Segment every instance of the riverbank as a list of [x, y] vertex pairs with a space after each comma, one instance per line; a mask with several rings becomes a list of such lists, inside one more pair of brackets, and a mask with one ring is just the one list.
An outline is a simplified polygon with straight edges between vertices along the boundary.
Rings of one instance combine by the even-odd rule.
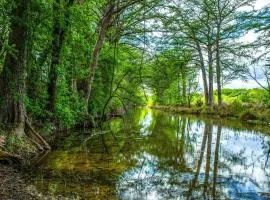
[[[0, 177], [2, 180], [12, 179], [3, 186], [5, 196], [0, 196], [0, 199], [20, 199], [17, 195], [22, 193], [22, 199], [131, 199], [135, 198], [144, 199], [149, 198], [149, 194], [155, 194], [158, 199], [176, 199], [180, 196], [186, 197], [190, 194], [190, 198], [199, 199], [205, 187], [210, 192], [213, 184], [209, 185], [205, 184], [205, 174], [209, 175], [209, 180], [215, 180], [213, 177], [216, 173], [216, 193], [212, 198], [212, 192], [208, 194], [209, 199], [239, 198], [246, 199], [267, 199], [269, 194], [266, 168], [269, 168], [269, 126], [263, 126], [243, 123], [239, 120], [226, 120], [222, 118], [216, 119], [196, 115], [180, 114], [174, 114], [158, 110], [144, 108], [131, 111], [121, 119], [115, 118], [110, 120], [103, 129], [104, 134], [99, 134], [95, 131], [89, 130], [70, 130], [67, 135], [60, 136], [51, 143], [52, 149], [39, 164], [31, 164], [32, 168], [15, 169], [6, 169], [11, 171]], [[191, 188], [191, 184], [196, 177], [198, 163], [190, 161], [204, 160], [211, 165], [208, 169], [201, 171], [201, 178], [197, 178], [196, 187]], [[218, 168], [214, 168], [214, 161], [223, 160]], [[241, 190], [250, 184], [251, 191]], [[212, 149], [211, 157], [206, 153], [208, 149]], [[259, 127], [265, 127], [264, 131]], [[138, 190], [143, 191], [137, 194]], [[255, 175], [260, 173], [260, 177]], [[15, 190], [15, 194], [10, 195]], [[168, 187], [164, 187], [167, 183]], [[231, 190], [232, 186], [235, 190]]]
[[164, 106], [156, 105], [148, 106], [152, 109], [162, 110], [163, 111], [173, 113], [185, 114], [189, 114], [205, 116], [211, 116], [211, 118], [218, 118], [235, 119], [248, 123], [266, 125], [270, 125], [270, 109], [266, 109], [266, 108], [262, 106], [240, 105], [230, 104], [232, 105], [225, 105], [219, 108], [215, 106], [213, 108], [207, 107], [199, 107], [193, 106], [189, 108], [190, 107], [176, 106]]
[[0, 134], [0, 181], [1, 179], [0, 186], [0, 200], [20, 200], [25, 199], [30, 200], [34, 200], [53, 199], [48, 197], [48, 198], [39, 193], [34, 186], [28, 184], [24, 178], [24, 174], [22, 170], [21, 170], [25, 163], [29, 162], [30, 158], [34, 156], [37, 152], [35, 148], [29, 141], [24, 138], [20, 138], [13, 135], [9, 136], [3, 134], [3, 131], [1, 136]]

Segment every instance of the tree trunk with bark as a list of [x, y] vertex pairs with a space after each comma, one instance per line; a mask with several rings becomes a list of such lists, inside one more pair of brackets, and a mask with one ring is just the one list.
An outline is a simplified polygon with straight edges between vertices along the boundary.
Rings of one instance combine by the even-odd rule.
[[90, 65], [90, 69], [86, 83], [87, 85], [85, 97], [85, 108], [87, 112], [88, 110], [89, 101], [91, 94], [92, 86], [94, 78], [95, 73], [97, 66], [100, 53], [101, 50], [106, 37], [107, 32], [111, 24], [113, 18], [115, 5], [113, 1], [111, 2], [109, 2], [104, 11], [104, 13], [101, 21], [100, 24], [98, 35], [98, 38], [93, 51]]
[[25, 133], [37, 148], [41, 150], [50, 149], [50, 147], [46, 141], [33, 129], [27, 118], [26, 108], [24, 103], [26, 91], [26, 79], [27, 75], [26, 71], [28, 56], [28, 27], [27, 23], [30, 5], [31, 0], [16, 0], [13, 9], [11, 13], [11, 27], [8, 40], [10, 46], [14, 46], [14, 50], [12, 52], [8, 52], [5, 58], [3, 70], [0, 76], [0, 123], [5, 124], [10, 131], [11, 134], [15, 134], [19, 136], [25, 136]]
[[53, 33], [52, 35], [53, 37], [51, 49], [52, 49], [52, 55], [49, 75], [49, 79], [48, 90], [49, 98], [47, 107], [48, 111], [53, 112], [55, 111], [55, 105], [57, 90], [57, 81], [58, 77], [57, 73], [57, 69], [60, 63], [61, 53], [61, 52], [65, 38], [66, 32], [69, 25], [70, 16], [69, 12], [69, 8], [73, 5], [74, 1], [75, 0], [69, 0], [67, 4], [65, 9], [64, 18], [64, 28], [61, 24], [61, 18], [60, 5], [61, 1], [60, 0], [56, 0], [53, 7], [54, 21], [53, 29]]
[[15, 134], [24, 135], [25, 122], [26, 110], [24, 102], [24, 98], [26, 87], [25, 80], [26, 82], [26, 74], [27, 52], [28, 31], [26, 21], [27, 23], [27, 18], [30, 0], [16, 0], [15, 5], [11, 13], [11, 29], [9, 35], [9, 45], [14, 46], [14, 50], [11, 52], [9, 51], [6, 55], [3, 70], [0, 76], [0, 95], [1, 99], [0, 116], [0, 121], [6, 125], [10, 126]]
[[208, 74], [209, 82], [208, 80], [209, 84], [209, 96], [208, 105], [212, 107], [214, 103], [214, 87], [213, 89], [214, 84], [214, 80], [213, 63], [213, 55], [212, 46], [210, 45], [209, 44], [207, 48], [208, 54], [208, 72], [209, 70]]
[[221, 75], [221, 71], [220, 54], [220, 26], [218, 25], [217, 37], [216, 44], [216, 72], [217, 84], [218, 100], [218, 105], [219, 107], [222, 106], [222, 92]]
[[200, 64], [202, 73], [203, 85], [204, 89], [205, 103], [207, 105], [209, 105], [209, 92], [208, 88], [207, 75], [205, 67], [204, 60], [202, 52], [201, 47], [198, 41], [197, 40], [196, 45], [199, 56]]
[[181, 74], [182, 86], [182, 91], [183, 103], [186, 107], [187, 103], [187, 80], [186, 80], [187, 78], [186, 71], [184, 66], [182, 66]]

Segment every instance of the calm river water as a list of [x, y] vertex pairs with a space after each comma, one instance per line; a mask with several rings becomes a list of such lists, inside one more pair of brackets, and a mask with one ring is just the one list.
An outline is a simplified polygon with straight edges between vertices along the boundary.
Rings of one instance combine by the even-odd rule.
[[41, 192], [57, 197], [59, 195], [72, 199], [122, 199], [133, 200], [186, 199], [227, 199], [244, 200], [248, 199], [263, 200], [270, 199], [270, 130], [266, 127], [255, 127], [237, 122], [221, 120], [202, 119], [190, 116], [175, 115], [148, 109], [142, 109], [131, 112], [122, 118], [114, 119], [107, 123], [102, 131], [81, 131], [70, 133], [69, 136], [59, 137], [55, 144], [56, 148], [43, 159], [37, 162], [35, 168], [31, 170], [29, 181]]

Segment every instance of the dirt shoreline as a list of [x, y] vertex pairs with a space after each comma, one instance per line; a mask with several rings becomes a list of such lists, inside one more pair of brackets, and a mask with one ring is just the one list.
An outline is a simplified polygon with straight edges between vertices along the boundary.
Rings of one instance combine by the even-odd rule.
[[44, 195], [37, 190], [34, 186], [28, 183], [27, 182], [24, 178], [23, 174], [21, 173], [19, 169], [15, 169], [13, 166], [9, 165], [5, 165], [0, 163], [0, 198], [2, 200], [66, 200], [67, 198], [60, 196], [50, 196]]
[[72, 198], [67, 198], [59, 195], [57, 196], [45, 195], [38, 191], [34, 185], [32, 185], [27, 181], [25, 179], [26, 174], [18, 168], [14, 166], [0, 163], [0, 200], [72, 200]]
[[0, 199], [3, 200], [25, 200], [23, 199], [32, 200], [43, 199], [42, 195], [38, 193], [34, 186], [29, 185], [24, 181], [22, 176], [20, 172], [16, 169], [15, 170], [12, 166], [0, 164], [0, 181], [1, 179], [0, 188]]

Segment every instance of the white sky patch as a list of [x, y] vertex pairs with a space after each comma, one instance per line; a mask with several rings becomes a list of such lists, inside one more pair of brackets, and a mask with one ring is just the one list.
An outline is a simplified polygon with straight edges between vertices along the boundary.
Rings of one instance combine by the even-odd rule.
[[257, 2], [255, 4], [255, 9], [257, 10], [262, 8], [269, 4], [270, 4], [270, 0], [257, 0]]
[[248, 33], [241, 38], [240, 37], [239, 42], [247, 43], [251, 43], [255, 41], [259, 34], [254, 32], [255, 31], [249, 31]]
[[[260, 87], [255, 81], [251, 80], [244, 81], [242, 80], [234, 80], [229, 83], [223, 86], [225, 87], [222, 88], [237, 89], [247, 89], [260, 88]], [[201, 87], [202, 90], [203, 87], [203, 82], [201, 74], [199, 78], [199, 83]], [[214, 84], [214, 88], [216, 89], [216, 84]]]
[[254, 7], [248, 6], [243, 7], [238, 10], [240, 11], [252, 11], [253, 9], [257, 10], [261, 9], [270, 3], [270, 0], [257, 0], [255, 4], [254, 3]]
[[255, 81], [251, 80], [245, 81], [239, 80], [235, 80], [231, 82], [231, 83], [224, 87], [224, 88], [237, 89], [245, 89], [260, 88], [258, 84]]

